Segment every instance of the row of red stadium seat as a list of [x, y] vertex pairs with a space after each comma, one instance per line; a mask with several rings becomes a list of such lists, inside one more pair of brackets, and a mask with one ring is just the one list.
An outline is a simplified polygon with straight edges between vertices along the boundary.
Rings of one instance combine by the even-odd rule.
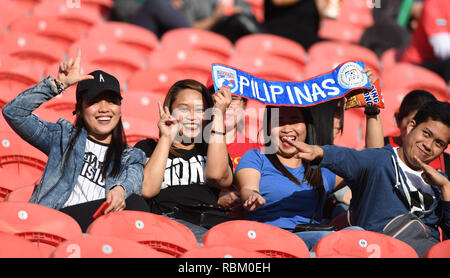
[[[0, 110], [22, 92], [50, 76], [57, 76], [55, 96], [31, 112], [40, 119], [53, 123], [62, 118], [75, 123], [76, 84], [65, 89], [59, 86], [79, 82], [87, 77], [77, 74], [71, 79], [57, 73], [64, 61], [75, 58], [80, 48], [82, 53], [81, 74], [100, 69], [116, 77], [120, 82], [122, 101], [114, 95], [114, 104], [118, 107], [113, 116], [96, 116], [97, 124], [111, 125], [114, 117], [114, 139], [117, 134], [115, 125], [121, 121], [127, 145], [134, 147], [137, 142], [149, 138], [158, 141], [160, 134], [169, 134], [164, 129], [174, 131], [177, 126], [187, 126], [184, 120], [164, 120], [165, 113], [160, 112], [158, 104], [163, 104], [169, 89], [178, 80], [193, 79], [205, 84], [212, 78], [212, 64], [224, 64], [268, 81], [301, 82], [331, 71], [347, 61], [361, 61], [378, 77], [384, 106], [379, 114], [383, 136], [396, 136], [400, 133], [396, 115], [404, 97], [413, 90], [426, 90], [442, 101], [450, 101], [450, 84], [436, 73], [421, 66], [400, 61], [398, 48], [389, 48], [380, 54], [362, 45], [361, 40], [365, 31], [374, 24], [372, 1], [360, 0], [336, 0], [342, 4], [338, 18], [320, 18], [319, 41], [306, 48], [294, 40], [268, 33], [249, 34], [233, 41], [215, 32], [192, 27], [172, 29], [160, 36], [145, 28], [125, 21], [114, 21], [110, 19], [115, 4], [112, 0], [0, 0]], [[162, 215], [130, 210], [111, 212], [96, 218], [85, 231], [75, 219], [59, 210], [29, 202], [42, 177], [48, 158], [47, 154], [39, 150], [18, 135], [20, 123], [13, 130], [0, 111], [0, 258], [265, 258], [419, 258], [418, 253], [409, 245], [393, 237], [365, 230], [344, 230], [349, 224], [346, 218], [325, 216], [326, 208], [317, 207], [325, 223], [328, 219], [337, 230], [320, 239], [313, 249], [308, 249], [307, 241], [290, 231], [257, 221], [235, 220], [224, 222], [209, 229], [201, 239], [188, 226]], [[334, 145], [360, 150], [366, 147], [366, 126], [371, 112], [361, 107], [344, 110], [343, 130], [334, 139]], [[228, 103], [216, 105], [221, 93], [214, 94], [215, 106], [223, 110], [239, 103], [245, 108], [243, 129], [246, 137], [262, 145], [265, 104], [253, 99], [227, 99]], [[113, 187], [102, 186], [109, 199], [113, 188], [124, 188], [131, 175], [119, 162], [142, 164], [137, 158], [120, 156], [111, 151], [115, 144], [105, 146], [106, 158], [97, 162], [103, 178], [111, 171], [126, 183], [116, 182]], [[315, 175], [301, 155], [303, 147], [295, 145], [290, 138], [313, 145], [317, 118], [304, 113], [301, 109], [302, 132], [307, 138], [287, 134], [275, 139], [296, 151], [293, 156], [305, 172]], [[450, 258], [450, 240], [445, 237], [426, 252], [423, 258]], [[263, 23], [265, 0], [244, 0], [249, 4], [257, 21]], [[87, 103], [81, 94], [78, 100], [78, 120], [86, 121]], [[93, 99], [99, 103], [105, 97], [116, 93], [109, 88], [100, 90]], [[57, 162], [63, 166], [61, 177], [68, 173], [65, 159]], [[206, 184], [213, 175], [205, 170], [202, 174]], [[144, 182], [154, 179], [142, 176], [143, 182], [137, 189], [147, 189]], [[265, 191], [253, 190], [265, 203]], [[278, 105], [275, 89], [271, 87], [274, 105]], [[197, 130], [203, 125], [192, 122], [190, 130]], [[314, 85], [312, 93], [305, 89], [307, 95], [317, 97]], [[71, 142], [71, 152], [78, 137], [78, 133]], [[198, 99], [209, 105], [208, 96]], [[133, 168], [133, 173], [142, 174], [141, 168]], [[174, 175], [166, 169], [164, 178]], [[9, 107], [26, 102], [14, 101]], [[321, 127], [318, 136], [328, 131]], [[330, 186], [321, 181], [321, 188]], [[353, 191], [353, 197], [362, 195]], [[104, 72], [98, 82], [103, 82]], [[340, 178], [333, 173], [333, 180]], [[169, 109], [177, 108], [173, 103]]]
[[[244, 220], [234, 220], [217, 225], [208, 231], [203, 238], [202, 246], [199, 246], [193, 233], [184, 225], [168, 218], [151, 213], [134, 211], [124, 211], [112, 213], [99, 217], [89, 227], [85, 235], [72, 217], [53, 209], [32, 203], [7, 201], [0, 203], [0, 237], [3, 243], [0, 249], [0, 257], [42, 257], [65, 258], [107, 258], [128, 257], [151, 258], [192, 258], [199, 257], [224, 258], [228, 257], [241, 258], [330, 258], [348, 257], [353, 258], [417, 258], [415, 251], [408, 245], [396, 239], [374, 232], [354, 230], [342, 230], [330, 234], [319, 241], [311, 254], [304, 242], [295, 234], [267, 224]], [[426, 253], [425, 258], [450, 257], [449, 248], [450, 241], [448, 240], [436, 245]]]

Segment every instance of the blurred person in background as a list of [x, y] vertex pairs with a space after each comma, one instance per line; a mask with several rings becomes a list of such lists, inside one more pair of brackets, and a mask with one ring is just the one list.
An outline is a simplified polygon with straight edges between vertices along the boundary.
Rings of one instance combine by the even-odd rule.
[[425, 0], [418, 24], [413, 34], [411, 43], [407, 48], [403, 54], [402, 61], [417, 64], [422, 66], [437, 73], [448, 83], [450, 82], [450, 1], [446, 0]]

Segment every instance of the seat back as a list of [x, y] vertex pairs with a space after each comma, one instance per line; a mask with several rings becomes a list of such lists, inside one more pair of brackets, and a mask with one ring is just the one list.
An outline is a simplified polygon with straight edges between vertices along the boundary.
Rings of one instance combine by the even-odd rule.
[[323, 257], [344, 256], [349, 256], [357, 258], [418, 258], [417, 254], [411, 246], [399, 240], [389, 236], [371, 231], [355, 230], [340, 230], [327, 235], [321, 239], [319, 241], [314, 247], [313, 250], [317, 258]]
[[3, 244], [0, 244], [0, 258], [41, 258], [43, 257], [38, 247], [29, 241], [18, 236], [4, 232], [0, 232], [0, 242]]
[[43, 255], [47, 256], [61, 243], [68, 239], [82, 235], [81, 229], [77, 222], [70, 216], [57, 210], [36, 204], [24, 202], [0, 202], [0, 231], [11, 233], [26, 239], [36, 244]]
[[210, 229], [204, 236], [202, 240], [205, 246], [210, 246], [223, 245], [251, 250], [260, 252], [270, 257], [287, 258], [309, 258], [309, 251], [305, 243], [299, 237], [292, 233], [277, 227], [259, 222], [243, 220], [234, 220], [219, 224]]
[[70, 239], [59, 245], [52, 253], [49, 257], [56, 258], [172, 258], [168, 254], [156, 251], [155, 249], [143, 245], [131, 240], [121, 238], [104, 236], [84, 235]]
[[446, 240], [437, 244], [432, 247], [425, 253], [424, 258], [450, 258], [450, 240]]
[[164, 252], [172, 256], [177, 257], [190, 249], [197, 247], [197, 241], [193, 233], [185, 226], [175, 221], [165, 217], [151, 213], [136, 211], [121, 211], [104, 215], [96, 219], [87, 229], [87, 233], [91, 235], [111, 236], [124, 238], [138, 242], [149, 246], [161, 252]]
[[259, 252], [242, 249], [236, 247], [224, 246], [203, 246], [189, 250], [179, 258], [271, 258]]

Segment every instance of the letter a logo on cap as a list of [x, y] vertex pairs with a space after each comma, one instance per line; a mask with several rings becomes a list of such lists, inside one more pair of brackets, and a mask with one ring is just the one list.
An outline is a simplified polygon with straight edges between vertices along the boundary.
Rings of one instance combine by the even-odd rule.
[[99, 82], [105, 82], [104, 78], [103, 77], [101, 73], [99, 77]]

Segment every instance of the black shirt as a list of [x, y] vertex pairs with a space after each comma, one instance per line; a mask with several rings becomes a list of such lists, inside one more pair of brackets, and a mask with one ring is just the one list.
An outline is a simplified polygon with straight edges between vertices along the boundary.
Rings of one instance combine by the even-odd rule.
[[[207, 184], [205, 178], [205, 173], [207, 154], [206, 148], [196, 147], [191, 150], [172, 149], [167, 160], [163, 181], [160, 192], [157, 196], [153, 197], [150, 203], [152, 212], [156, 213], [171, 212], [178, 205], [217, 207], [217, 202], [220, 190]], [[135, 147], [143, 150], [148, 158], [152, 155], [157, 143], [154, 139], [146, 139], [137, 143]], [[232, 164], [231, 159], [228, 161], [232, 170]]]
[[264, 25], [268, 31], [270, 33], [288, 38], [301, 44], [306, 49], [316, 42], [319, 41], [318, 34], [320, 19], [318, 11], [314, 0], [305, 0], [286, 6], [275, 6], [272, 2], [272, 0], [265, 0], [264, 3], [265, 17]]

